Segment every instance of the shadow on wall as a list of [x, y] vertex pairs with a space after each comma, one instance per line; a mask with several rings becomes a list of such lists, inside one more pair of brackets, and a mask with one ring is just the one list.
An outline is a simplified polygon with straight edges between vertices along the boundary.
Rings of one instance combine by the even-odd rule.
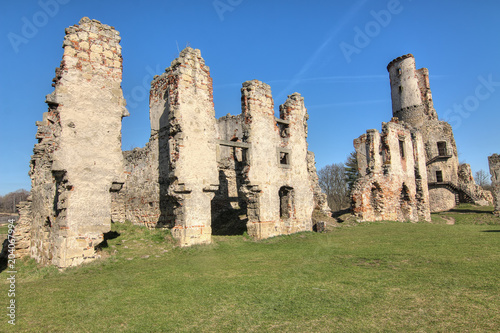
[[160, 216], [156, 228], [162, 228], [167, 227], [172, 229], [175, 225], [175, 216], [174, 212], [180, 208], [180, 204], [176, 198], [172, 196], [173, 192], [169, 194], [169, 185], [174, 183], [176, 180], [171, 172], [173, 160], [174, 164], [176, 160], [175, 151], [171, 151], [171, 147], [169, 145], [169, 136], [174, 136], [177, 134], [173, 128], [169, 125], [169, 116], [170, 112], [168, 103], [169, 99], [168, 89], [163, 97], [164, 105], [164, 111], [161, 116], [159, 121], [158, 140], [158, 172], [158, 180], [160, 196], [159, 198]]
[[[212, 235], [222, 235], [226, 236], [235, 235], [243, 235], [247, 230], [247, 224], [248, 220], [247, 213], [247, 206], [246, 201], [243, 197], [241, 191], [241, 178], [237, 174], [242, 171], [237, 164], [235, 170], [236, 176], [237, 196], [233, 197], [230, 196], [229, 186], [229, 182], [228, 178], [223, 170], [219, 170], [219, 188], [211, 202], [211, 213], [212, 221], [211, 225], [212, 229]], [[228, 149], [237, 149], [235, 148], [225, 148]]]

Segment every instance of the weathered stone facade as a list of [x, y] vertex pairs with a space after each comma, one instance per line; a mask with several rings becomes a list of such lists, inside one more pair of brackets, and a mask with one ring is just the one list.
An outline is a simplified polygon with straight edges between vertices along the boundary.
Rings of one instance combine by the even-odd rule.
[[49, 109], [43, 116], [43, 121], [37, 122], [38, 129], [36, 137], [39, 142], [35, 145], [31, 163], [30, 177], [32, 181], [31, 224], [31, 256], [41, 263], [49, 263], [61, 267], [77, 265], [96, 258], [95, 246], [103, 241], [103, 234], [110, 230], [111, 192], [119, 190], [124, 181], [121, 145], [121, 119], [128, 114], [121, 89], [122, 71], [122, 60], [119, 34], [114, 28], [84, 17], [78, 25], [67, 28], [63, 46], [64, 50], [61, 66], [57, 69], [53, 85], [56, 89], [46, 98]]
[[439, 120], [433, 104], [429, 81], [429, 73], [427, 68], [416, 69], [414, 56], [409, 54], [392, 60], [387, 67], [390, 77], [391, 93], [393, 116], [421, 132], [425, 147], [426, 160], [430, 202], [432, 212], [452, 209], [459, 201], [459, 193], [457, 189], [458, 179], [458, 154], [451, 126], [446, 122]]
[[[489, 198], [488, 193], [474, 183], [470, 166], [464, 165], [459, 168], [458, 153], [451, 126], [446, 122], [439, 120], [433, 105], [432, 95], [429, 82], [429, 71], [425, 68], [416, 70], [414, 55], [408, 54], [390, 61], [387, 67], [390, 77], [392, 108], [393, 117], [414, 135], [422, 136], [423, 146], [415, 145], [423, 152], [423, 156], [414, 156], [419, 163], [425, 163], [425, 171], [420, 167], [415, 172], [415, 178], [420, 184], [422, 191], [428, 194], [428, 200], [424, 199], [421, 204], [429, 204], [431, 212], [449, 210], [460, 202], [470, 202], [483, 205], [488, 203]], [[365, 220], [374, 220], [385, 219], [380, 214], [381, 207], [389, 206], [394, 207], [394, 200], [387, 202], [387, 195], [378, 195], [379, 201], [372, 199], [371, 204], [366, 200], [360, 200], [363, 192], [363, 183], [370, 184], [375, 176], [379, 171], [364, 173], [366, 159], [363, 154], [366, 137], [370, 138], [377, 137], [372, 130], [355, 142], [362, 178], [358, 183], [357, 191], [353, 195], [355, 213]], [[399, 181], [394, 182], [392, 178], [386, 179], [388, 188], [398, 187]], [[384, 168], [392, 167], [393, 160], [389, 159], [384, 162]], [[391, 191], [378, 185], [376, 192]], [[377, 146], [366, 149], [368, 153], [371, 148], [373, 154], [377, 155]], [[374, 205], [378, 207], [378, 215], [373, 215]], [[382, 156], [386, 155], [382, 145]], [[372, 198], [376, 198], [375, 194], [371, 194]], [[427, 207], [422, 209], [427, 212]], [[427, 213], [421, 215], [427, 216]], [[426, 181], [422, 182], [425, 177]]]
[[494, 212], [495, 215], [500, 216], [500, 154], [494, 154], [488, 157], [490, 175], [491, 173], [491, 179], [493, 190]]
[[292, 94], [280, 108], [280, 118], [274, 117], [274, 104], [269, 85], [256, 80], [243, 83], [242, 94], [242, 113], [236, 116], [228, 115], [216, 120], [214, 112], [212, 82], [208, 68], [201, 57], [200, 52], [187, 47], [163, 74], [154, 78], [150, 96], [151, 139], [145, 147], [124, 153], [127, 180], [120, 192], [115, 194], [113, 219], [117, 221], [129, 220], [136, 224], [145, 224], [151, 227], [170, 227], [182, 246], [209, 243], [211, 235], [244, 230], [257, 239], [312, 229], [311, 217], [315, 202], [325, 211], [329, 212], [315, 177], [314, 157], [307, 150], [307, 112], [300, 94]]
[[421, 220], [430, 221], [429, 192], [428, 194], [424, 146], [421, 134], [417, 130], [411, 129], [397, 122], [397, 118], [393, 118], [390, 123], [382, 123], [382, 134], [373, 129], [353, 141], [357, 153], [358, 169], [360, 177], [353, 186], [352, 197], [353, 213], [362, 221], [379, 221], [383, 220], [406, 221], [417, 221]]

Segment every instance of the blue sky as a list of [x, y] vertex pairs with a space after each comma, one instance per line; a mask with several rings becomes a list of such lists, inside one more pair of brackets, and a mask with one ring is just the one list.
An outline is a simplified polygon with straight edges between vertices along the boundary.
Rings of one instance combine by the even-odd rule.
[[149, 84], [154, 74], [160, 74], [186, 45], [200, 49], [213, 78], [216, 116], [240, 113], [240, 89], [243, 81], [258, 79], [271, 85], [276, 107], [284, 102], [287, 95], [298, 92], [304, 96], [309, 115], [309, 149], [315, 152], [318, 169], [330, 163], [343, 162], [353, 149], [352, 140], [371, 128], [381, 129], [381, 122], [391, 119], [390, 85], [386, 66], [394, 58], [409, 53], [414, 54], [418, 68], [429, 67], [434, 104], [440, 118], [449, 121], [453, 126], [461, 161], [471, 164], [473, 171], [488, 170], [487, 156], [500, 151], [500, 138], [497, 130], [500, 123], [500, 2], [495, 0], [471, 1], [402, 0], [378, 1], [356, 0], [351, 1], [237, 0], [149, 0], [137, 1], [53, 0], [27, 1], [1, 1], [0, 6], [0, 78], [0, 153], [0, 195], [21, 188], [30, 189], [29, 162], [35, 140], [36, 124], [46, 110], [45, 95], [52, 92], [51, 81], [62, 57], [64, 29], [79, 22], [82, 17], [87, 16], [115, 27], [121, 34], [124, 60], [123, 87], [131, 116], [123, 120], [123, 150], [143, 146], [149, 138], [150, 129], [148, 104]]

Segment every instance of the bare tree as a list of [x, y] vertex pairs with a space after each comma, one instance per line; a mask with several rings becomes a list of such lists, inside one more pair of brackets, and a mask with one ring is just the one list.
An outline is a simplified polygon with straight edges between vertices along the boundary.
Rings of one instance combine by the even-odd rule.
[[21, 190], [14, 191], [7, 194], [3, 196], [0, 196], [0, 212], [7, 213], [15, 213], [16, 211], [16, 207], [21, 201], [25, 201], [29, 195], [29, 192], [23, 189], [19, 189]]
[[348, 207], [350, 202], [349, 197], [349, 190], [347, 180], [345, 174], [345, 167], [343, 163], [333, 163], [335, 164], [327, 165], [318, 171], [319, 183], [321, 188], [327, 195], [328, 204], [333, 211], [338, 211]]
[[475, 179], [476, 184], [484, 188], [485, 189], [489, 190], [489, 188], [491, 184], [490, 180], [490, 176], [488, 173], [481, 169], [482, 170], [477, 171], [474, 176], [474, 181]]

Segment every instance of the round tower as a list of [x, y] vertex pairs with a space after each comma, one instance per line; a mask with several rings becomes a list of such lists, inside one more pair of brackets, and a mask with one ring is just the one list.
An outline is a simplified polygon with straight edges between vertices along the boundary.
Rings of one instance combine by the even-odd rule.
[[425, 113], [425, 108], [421, 93], [419, 86], [419, 80], [416, 68], [414, 56], [411, 53], [397, 58], [390, 62], [387, 67], [390, 77], [391, 93], [393, 117], [397, 117], [402, 121], [404, 121], [414, 126], [419, 127], [426, 118]]

